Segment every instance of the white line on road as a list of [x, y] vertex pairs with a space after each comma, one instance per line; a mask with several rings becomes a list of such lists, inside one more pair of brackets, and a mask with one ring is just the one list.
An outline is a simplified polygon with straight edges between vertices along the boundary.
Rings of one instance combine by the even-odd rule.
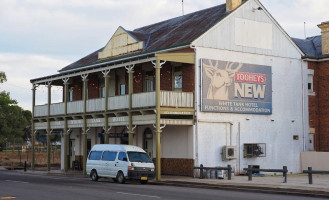
[[129, 195], [138, 196], [144, 197], [155, 198], [161, 198], [158, 196], [154, 196], [146, 195], [138, 194], [130, 193], [120, 192], [116, 192], [119, 194]]
[[4, 180], [7, 182], [20, 183], [26, 184], [30, 182], [17, 181], [11, 180]]

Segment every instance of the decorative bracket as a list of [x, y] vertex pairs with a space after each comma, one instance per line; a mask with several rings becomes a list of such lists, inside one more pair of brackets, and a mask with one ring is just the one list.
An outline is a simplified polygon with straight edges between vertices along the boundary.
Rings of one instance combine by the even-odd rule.
[[83, 128], [82, 131], [82, 135], [88, 134], [88, 133], [90, 129], [89, 127], [84, 133]]
[[86, 81], [88, 76], [88, 74], [82, 74], [81, 76], [83, 81]]
[[39, 87], [39, 84], [33, 84], [32, 86], [32, 90], [36, 90], [37, 87]]
[[69, 78], [70, 77], [64, 77], [66, 78], [62, 78], [62, 79], [64, 83], [64, 84], [68, 84]]
[[51, 129], [49, 133], [47, 130], [47, 135], [51, 135], [53, 131], [53, 129]]
[[[166, 124], [165, 123], [162, 127], [160, 124], [160, 132], [163, 132], [161, 131], [164, 127], [165, 129]], [[156, 125], [154, 123], [153, 126], [154, 127], [156, 132], [157, 132]]]
[[105, 77], [109, 76], [110, 70], [109, 68], [108, 70], [104, 70], [102, 71], [103, 77]]
[[134, 64], [127, 66], [125, 66], [125, 68], [127, 71], [127, 73], [134, 73], [133, 68], [134, 68]]
[[[134, 127], [133, 125], [132, 132], [133, 134], [134, 132], [134, 131], [137, 126], [136, 124]], [[126, 127], [128, 130], [129, 133], [129, 126], [126, 126]]]
[[160, 66], [157, 66], [156, 61], [151, 61], [151, 62], [154, 66], [154, 68], [160, 68], [161, 69], [163, 64], [167, 63], [165, 62], [167, 61], [160, 62]]
[[51, 87], [51, 85], [52, 81], [47, 81], [49, 82], [45, 82], [45, 86], [47, 87]]
[[103, 129], [105, 132], [105, 134], [108, 134], [110, 131], [112, 127], [111, 125], [106, 131], [105, 127], [104, 125]]

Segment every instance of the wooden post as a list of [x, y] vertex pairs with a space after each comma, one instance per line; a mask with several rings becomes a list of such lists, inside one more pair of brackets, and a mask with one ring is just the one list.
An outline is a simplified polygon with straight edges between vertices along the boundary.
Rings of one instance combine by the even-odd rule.
[[87, 94], [88, 80], [87, 78], [88, 74], [84, 74], [86, 75], [81, 75], [83, 82], [83, 98], [84, 104], [83, 127], [82, 133], [83, 139], [83, 174], [86, 175], [86, 169], [87, 153], [87, 121], [86, 117], [87, 107]]
[[64, 101], [65, 107], [64, 114], [65, 112], [64, 123], [64, 135], [63, 133], [64, 139], [64, 172], [68, 172], [68, 165], [69, 161], [68, 148], [69, 139], [68, 122], [66, 117], [67, 115], [67, 105], [69, 92], [68, 89], [69, 84], [68, 82], [69, 78], [65, 78], [67, 79], [63, 79], [64, 85]]
[[50, 116], [51, 112], [50, 114], [51, 97], [51, 82], [48, 82], [48, 104], [47, 108], [48, 106], [47, 115], [47, 171], [50, 171], [51, 168], [50, 163], [50, 153], [51, 149], [50, 148], [51, 140], [50, 135], [51, 137], [51, 131], [50, 120]]
[[33, 84], [32, 89], [32, 115], [31, 132], [31, 137], [32, 142], [31, 146], [32, 150], [31, 154], [31, 167], [33, 171], [35, 168], [35, 143], [36, 135], [34, 122], [35, 106], [35, 102], [36, 88], [39, 86], [35, 84]]
[[107, 113], [108, 109], [108, 103], [109, 89], [108, 84], [109, 86], [109, 76], [110, 78], [109, 74], [110, 70], [107, 70], [102, 72], [104, 76], [105, 82], [105, 103], [104, 116], [105, 120], [103, 121], [105, 121], [104, 128], [105, 129], [104, 132], [104, 142], [105, 144], [109, 144], [109, 140], [108, 123], [108, 117]]

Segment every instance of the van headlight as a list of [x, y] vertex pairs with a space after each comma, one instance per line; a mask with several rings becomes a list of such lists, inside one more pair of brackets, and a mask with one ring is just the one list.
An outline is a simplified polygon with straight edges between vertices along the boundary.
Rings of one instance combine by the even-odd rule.
[[128, 167], [128, 171], [132, 171], [136, 169], [133, 167]]
[[153, 169], [149, 170], [153, 172], [154, 170], [154, 168], [151, 168]]

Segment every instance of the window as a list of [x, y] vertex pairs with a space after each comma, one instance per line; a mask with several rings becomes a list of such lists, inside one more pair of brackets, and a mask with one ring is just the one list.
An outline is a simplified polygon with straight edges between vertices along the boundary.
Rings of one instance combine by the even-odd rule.
[[125, 95], [125, 84], [121, 84], [120, 87], [120, 95]]
[[99, 97], [101, 98], [105, 98], [105, 79], [100, 79], [99, 82], [99, 87], [100, 85], [99, 90]]
[[308, 91], [308, 95], [310, 95], [314, 96], [315, 94], [313, 86], [314, 84], [313, 85], [314, 70], [308, 69], [308, 81], [307, 85]]
[[173, 70], [173, 89], [176, 90], [181, 91], [182, 89], [182, 67], [180, 66], [176, 66], [178, 67], [174, 67]]
[[69, 98], [68, 100], [71, 101], [69, 102], [73, 101], [73, 87], [69, 89], [69, 96], [68, 94]]
[[126, 153], [124, 152], [120, 152], [118, 156], [118, 160], [124, 161], [124, 158], [126, 159], [125, 161], [127, 161], [127, 157]]
[[102, 152], [100, 151], [92, 151], [89, 155], [89, 160], [100, 160], [102, 155]]
[[152, 92], [153, 90], [153, 80], [154, 72], [152, 71], [146, 71], [144, 77], [144, 92]]
[[142, 152], [128, 152], [128, 155], [130, 162], [135, 162], [148, 163], [152, 163], [152, 161], [146, 153]]
[[113, 152], [105, 151], [103, 154], [103, 160], [108, 161], [115, 161], [117, 154], [117, 152]]

